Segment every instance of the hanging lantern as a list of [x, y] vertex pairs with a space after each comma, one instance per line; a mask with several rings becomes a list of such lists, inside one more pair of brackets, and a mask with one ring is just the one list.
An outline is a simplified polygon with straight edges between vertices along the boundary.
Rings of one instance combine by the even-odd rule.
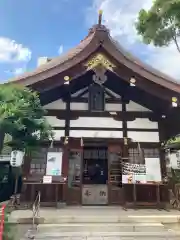
[[133, 76], [130, 80], [130, 86], [132, 86], [132, 87], [136, 86], [136, 80]]
[[24, 155], [25, 155], [24, 151], [16, 150], [15, 150], [11, 152], [10, 165], [13, 167], [18, 167], [22, 166], [22, 165], [24, 161]]
[[178, 106], [177, 99], [176, 97], [172, 97], [172, 107], [177, 107]]

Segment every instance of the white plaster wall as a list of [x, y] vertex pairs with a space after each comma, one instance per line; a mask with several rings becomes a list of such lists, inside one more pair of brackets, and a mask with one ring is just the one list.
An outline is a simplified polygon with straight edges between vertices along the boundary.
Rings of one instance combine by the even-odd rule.
[[[105, 111], [122, 111], [122, 105], [120, 104], [114, 104], [106, 103], [105, 107]], [[71, 110], [88, 110], [88, 103], [71, 103], [70, 106], [71, 106]]]
[[57, 118], [54, 116], [46, 116], [46, 118], [49, 124], [53, 127], [64, 127], [65, 125], [65, 120], [61, 120]]
[[132, 101], [130, 101], [129, 104], [126, 105], [126, 110], [129, 111], [142, 111], [140, 112], [147, 111], [152, 111], [148, 109]]
[[117, 121], [112, 118], [106, 118], [90, 117], [80, 117], [79, 119], [75, 120], [71, 120], [70, 123], [70, 127], [95, 127], [100, 128], [98, 127], [111, 128], [122, 128], [122, 123], [121, 121]]
[[93, 131], [89, 130], [91, 131], [85, 130], [87, 131], [80, 130], [76, 131], [78, 130], [71, 130], [70, 132], [70, 136], [73, 137], [84, 137], [101, 138], [122, 138], [123, 136], [123, 135], [122, 131]]
[[105, 108], [106, 111], [122, 111], [122, 104], [116, 104], [106, 103]]
[[132, 131], [128, 131], [128, 137], [132, 139], [133, 141], [142, 142], [159, 142], [159, 132], [142, 132]]
[[148, 119], [142, 118], [138, 118], [133, 121], [128, 121], [127, 124], [127, 128], [132, 128], [147, 129], [158, 129], [158, 123], [156, 122], [152, 122]]
[[55, 130], [53, 131], [54, 133], [54, 140], [58, 141], [62, 138], [60, 137], [64, 137], [64, 133], [65, 135], [64, 130]]
[[71, 103], [70, 106], [71, 110], [88, 110], [88, 103]]
[[45, 109], [66, 109], [66, 103], [64, 102], [60, 99], [56, 101], [55, 101], [44, 106]]

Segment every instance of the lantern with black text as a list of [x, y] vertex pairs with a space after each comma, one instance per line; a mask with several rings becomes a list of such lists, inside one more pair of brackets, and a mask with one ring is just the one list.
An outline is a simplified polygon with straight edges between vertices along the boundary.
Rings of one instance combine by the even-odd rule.
[[22, 166], [24, 157], [24, 153], [23, 151], [15, 150], [11, 152], [11, 156], [10, 163], [12, 167], [18, 167]]

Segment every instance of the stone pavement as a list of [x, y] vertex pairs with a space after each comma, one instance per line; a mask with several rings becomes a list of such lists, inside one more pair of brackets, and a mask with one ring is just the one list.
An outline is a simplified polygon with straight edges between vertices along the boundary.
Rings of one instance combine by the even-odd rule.
[[[179, 226], [180, 220], [180, 212], [174, 210], [168, 211], [162, 210], [160, 211], [151, 209], [137, 210], [130, 209], [125, 211], [120, 207], [66, 207], [61, 209], [43, 208], [40, 211], [40, 216], [38, 219], [38, 225], [37, 232], [35, 235], [35, 240], [109, 240], [149, 240], [158, 240], [162, 239], [167, 240], [180, 239], [180, 230]], [[19, 210], [11, 213], [9, 220], [15, 223], [32, 223], [32, 211], [28, 210]], [[168, 223], [178, 225], [175, 231], [172, 227], [168, 227]]]
[[[117, 236], [111, 237], [105, 237], [102, 236], [98, 237], [65, 237], [51, 238], [51, 240], [141, 240], [139, 237], [121, 237]], [[163, 237], [151, 237], [145, 236], [147, 237], [142, 237], [142, 240], [175, 240], [179, 240], [179, 237], [172, 237], [174, 238], [170, 237], [165, 238]], [[50, 240], [49, 238], [42, 238], [42, 240]], [[41, 239], [39, 238], [38, 238], [39, 240]], [[34, 239], [36, 240], [36, 238]]]
[[[167, 211], [162, 209], [161, 211], [153, 209], [136, 209], [138, 210], [129, 209], [125, 211], [120, 207], [104, 207], [65, 207], [61, 209], [49, 208], [40, 208], [40, 214], [39, 223], [65, 223], [70, 222], [68, 223], [78, 222], [82, 223], [87, 222], [98, 223], [98, 222], [102, 223], [119, 222], [152, 222], [171, 223], [175, 223], [180, 222], [180, 211], [174, 210]], [[17, 222], [26, 223], [31, 221], [32, 215], [32, 210], [18, 210], [11, 213], [10, 217], [10, 221], [14, 223]]]

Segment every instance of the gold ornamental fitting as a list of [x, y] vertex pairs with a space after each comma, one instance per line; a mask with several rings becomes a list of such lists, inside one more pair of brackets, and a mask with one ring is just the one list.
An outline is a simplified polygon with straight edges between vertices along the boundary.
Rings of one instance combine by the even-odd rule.
[[68, 76], [64, 76], [64, 80], [67, 81], [71, 80], [70, 79], [70, 77]]
[[103, 14], [103, 10], [99, 10], [99, 15], [102, 15]]
[[124, 139], [124, 145], [128, 145], [128, 140], [125, 136]]
[[135, 84], [136, 82], [136, 80], [133, 76], [130, 80], [130, 84], [131, 83]]
[[172, 97], [172, 102], [177, 102], [177, 98], [176, 97]]

